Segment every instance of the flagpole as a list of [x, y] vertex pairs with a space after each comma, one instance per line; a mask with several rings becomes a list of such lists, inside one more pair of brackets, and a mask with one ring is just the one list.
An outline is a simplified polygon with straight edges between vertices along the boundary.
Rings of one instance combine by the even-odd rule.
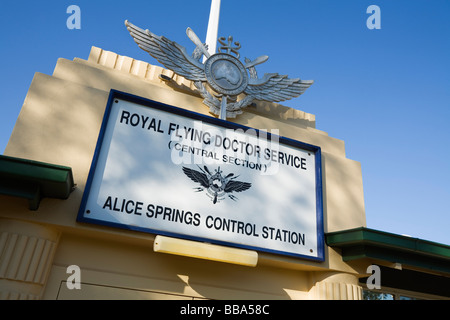
[[[210, 15], [209, 18], [206, 39], [206, 43], [210, 56], [216, 53], [218, 34], [220, 11], [221, 0], [212, 0], [211, 3]], [[226, 114], [227, 98], [225, 94], [222, 98], [220, 113], [219, 119], [226, 120]], [[206, 55], [203, 57], [203, 64], [207, 59]]]
[[[220, 11], [221, 0], [211, 0], [211, 6], [209, 19], [206, 39], [206, 43], [208, 46], [208, 52], [212, 55], [216, 53], [216, 50], [218, 34], [219, 21]], [[205, 56], [203, 62], [205, 62], [206, 58]]]

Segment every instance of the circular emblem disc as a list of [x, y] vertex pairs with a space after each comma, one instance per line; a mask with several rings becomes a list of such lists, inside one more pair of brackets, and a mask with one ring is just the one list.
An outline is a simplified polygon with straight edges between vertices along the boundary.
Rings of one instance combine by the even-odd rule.
[[211, 55], [205, 63], [205, 72], [208, 83], [216, 92], [227, 95], [233, 96], [242, 93], [246, 88], [248, 84], [248, 78], [246, 70], [243, 64], [238, 59], [231, 55], [222, 53]]
[[209, 182], [209, 188], [210, 188], [215, 192], [221, 192], [224, 190], [225, 186], [225, 180], [221, 175], [220, 173], [217, 173], [210, 177]]

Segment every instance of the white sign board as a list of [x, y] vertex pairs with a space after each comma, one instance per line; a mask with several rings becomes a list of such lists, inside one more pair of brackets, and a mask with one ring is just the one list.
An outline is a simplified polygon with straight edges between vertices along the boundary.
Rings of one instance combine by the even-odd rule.
[[321, 181], [321, 159], [320, 148], [278, 136], [276, 130], [257, 130], [112, 90], [105, 114], [97, 146], [78, 217], [78, 221], [207, 242], [305, 258], [321, 261], [323, 257], [322, 192]]

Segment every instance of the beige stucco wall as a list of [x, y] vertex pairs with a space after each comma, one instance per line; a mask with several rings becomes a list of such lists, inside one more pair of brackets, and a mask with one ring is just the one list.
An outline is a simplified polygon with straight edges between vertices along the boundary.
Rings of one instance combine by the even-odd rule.
[[[159, 74], [173, 76], [170, 71], [93, 47], [88, 60], [58, 60], [53, 75], [35, 74], [21, 111], [4, 154], [71, 167], [77, 187], [67, 200], [43, 199], [37, 212], [29, 211], [23, 199], [0, 195], [0, 233], [0, 252], [14, 251], [16, 244], [10, 236], [37, 239], [35, 234], [48, 233], [43, 239], [52, 243], [52, 252], [42, 259], [12, 262], [14, 257], [0, 256], [0, 298], [87, 299], [94, 298], [171, 299], [191, 298], [236, 299], [357, 299], [361, 297], [361, 289], [357, 283], [357, 275], [365, 272], [364, 268], [343, 262], [338, 252], [326, 246], [324, 262], [316, 262], [259, 252], [258, 265], [254, 268], [157, 253], [151, 249], [155, 235], [77, 223], [76, 218], [87, 179], [110, 89], [115, 89], [153, 100], [209, 115], [208, 110], [190, 82], [174, 75], [174, 84], [169, 85], [158, 78]], [[366, 225], [361, 170], [360, 163], [346, 158], [344, 142], [315, 128], [315, 116], [276, 104], [259, 102], [231, 121], [248, 126], [267, 130], [278, 129], [281, 135], [318, 146], [322, 149], [324, 217], [325, 232], [347, 229]], [[24, 263], [40, 265], [44, 272], [37, 284], [26, 277], [12, 276], [14, 268], [20, 269]], [[65, 284], [69, 275], [65, 272], [69, 265], [78, 265], [81, 269], [82, 290], [69, 290]], [[19, 223], [27, 223], [26, 229]]]

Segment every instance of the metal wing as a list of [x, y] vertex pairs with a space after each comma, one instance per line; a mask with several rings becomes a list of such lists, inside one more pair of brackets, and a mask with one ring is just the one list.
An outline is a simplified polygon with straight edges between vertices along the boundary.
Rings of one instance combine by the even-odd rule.
[[194, 81], [206, 81], [204, 69], [204, 65], [192, 58], [186, 51], [184, 47], [162, 36], [158, 36], [152, 33], [148, 30], [144, 30], [134, 25], [127, 21], [125, 21], [125, 25], [136, 43], [138, 44], [140, 48], [147, 52], [167, 68], [189, 80]]
[[205, 188], [209, 188], [209, 181], [207, 175], [199, 171], [194, 170], [189, 168], [183, 167], [183, 171], [189, 178], [195, 182], [199, 183]]
[[224, 191], [228, 193], [231, 192], [235, 191], [236, 192], [241, 192], [246, 190], [250, 188], [251, 187], [251, 183], [244, 182], [231, 180], [225, 185]]
[[311, 80], [290, 79], [285, 75], [280, 75], [276, 73], [266, 74], [262, 79], [250, 79], [248, 86], [244, 92], [248, 95], [253, 96], [255, 99], [273, 102], [278, 102], [288, 100], [299, 96], [315, 82]]

